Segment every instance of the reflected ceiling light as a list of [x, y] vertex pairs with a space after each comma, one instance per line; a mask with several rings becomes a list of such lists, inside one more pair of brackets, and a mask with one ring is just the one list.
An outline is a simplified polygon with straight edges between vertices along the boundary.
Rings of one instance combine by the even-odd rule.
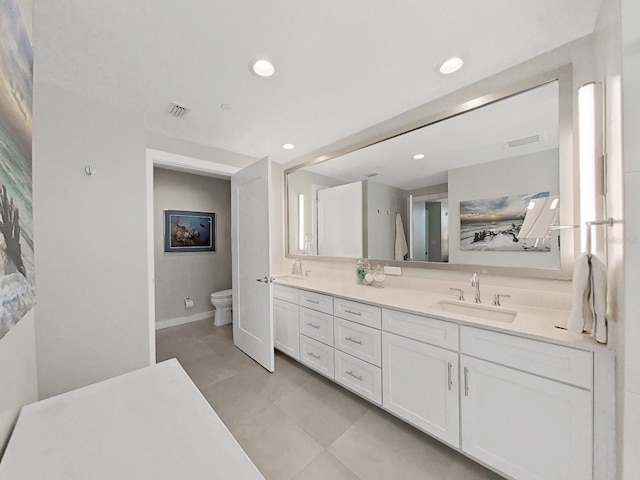
[[413, 155], [412, 159], [419, 160], [425, 158], [425, 155], [420, 153], [418, 154]]
[[443, 62], [439, 68], [440, 73], [445, 75], [454, 73], [460, 69], [463, 65], [463, 60], [457, 57], [453, 57]]
[[272, 76], [275, 72], [275, 68], [273, 64], [269, 61], [265, 59], [260, 59], [253, 62], [252, 66], [252, 70], [258, 75], [262, 77], [268, 77]]
[[282, 148], [286, 150], [292, 150], [296, 147], [294, 145], [289, 143], [286, 143], [282, 145]]

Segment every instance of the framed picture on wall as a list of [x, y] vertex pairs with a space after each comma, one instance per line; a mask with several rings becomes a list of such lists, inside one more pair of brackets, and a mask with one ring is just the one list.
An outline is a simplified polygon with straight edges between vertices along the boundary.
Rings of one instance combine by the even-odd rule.
[[215, 222], [216, 214], [214, 213], [174, 210], [164, 210], [164, 252], [215, 252]]

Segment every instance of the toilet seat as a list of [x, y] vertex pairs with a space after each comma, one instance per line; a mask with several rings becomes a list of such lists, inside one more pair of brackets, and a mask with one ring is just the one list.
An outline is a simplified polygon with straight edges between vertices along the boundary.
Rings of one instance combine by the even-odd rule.
[[227, 289], [229, 290], [218, 291], [220, 292], [215, 292], [211, 294], [211, 298], [217, 299], [221, 299], [229, 297], [233, 296], [232, 295], [232, 289]]

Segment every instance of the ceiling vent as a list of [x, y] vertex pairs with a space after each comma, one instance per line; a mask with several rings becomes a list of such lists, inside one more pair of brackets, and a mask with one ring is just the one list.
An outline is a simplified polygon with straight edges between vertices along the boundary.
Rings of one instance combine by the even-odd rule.
[[544, 132], [543, 133], [539, 133], [521, 138], [503, 142], [504, 147], [508, 149], [513, 148], [521, 147], [522, 146], [539, 142], [546, 140], [546, 136]]
[[192, 109], [189, 107], [175, 103], [176, 102], [170, 102], [168, 109], [168, 114], [176, 118], [182, 118], [188, 114]]

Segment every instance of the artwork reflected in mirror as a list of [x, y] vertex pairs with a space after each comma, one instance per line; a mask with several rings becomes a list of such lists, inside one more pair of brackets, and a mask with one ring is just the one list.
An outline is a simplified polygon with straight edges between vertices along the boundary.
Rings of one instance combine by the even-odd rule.
[[[289, 172], [286, 177], [288, 201], [288, 253], [335, 257], [367, 257], [378, 260], [553, 268], [560, 267], [559, 241], [556, 234], [545, 232], [543, 239], [521, 238], [520, 232], [530, 199], [559, 195], [559, 82], [555, 80], [508, 97], [331, 159]], [[299, 202], [300, 196], [304, 197], [304, 207]]]
[[546, 252], [550, 251], [549, 236], [540, 240], [519, 237], [528, 209], [533, 200], [549, 196], [548, 191], [534, 194], [517, 195], [494, 198], [464, 201], [460, 203], [460, 249], [464, 251], [517, 251]]

